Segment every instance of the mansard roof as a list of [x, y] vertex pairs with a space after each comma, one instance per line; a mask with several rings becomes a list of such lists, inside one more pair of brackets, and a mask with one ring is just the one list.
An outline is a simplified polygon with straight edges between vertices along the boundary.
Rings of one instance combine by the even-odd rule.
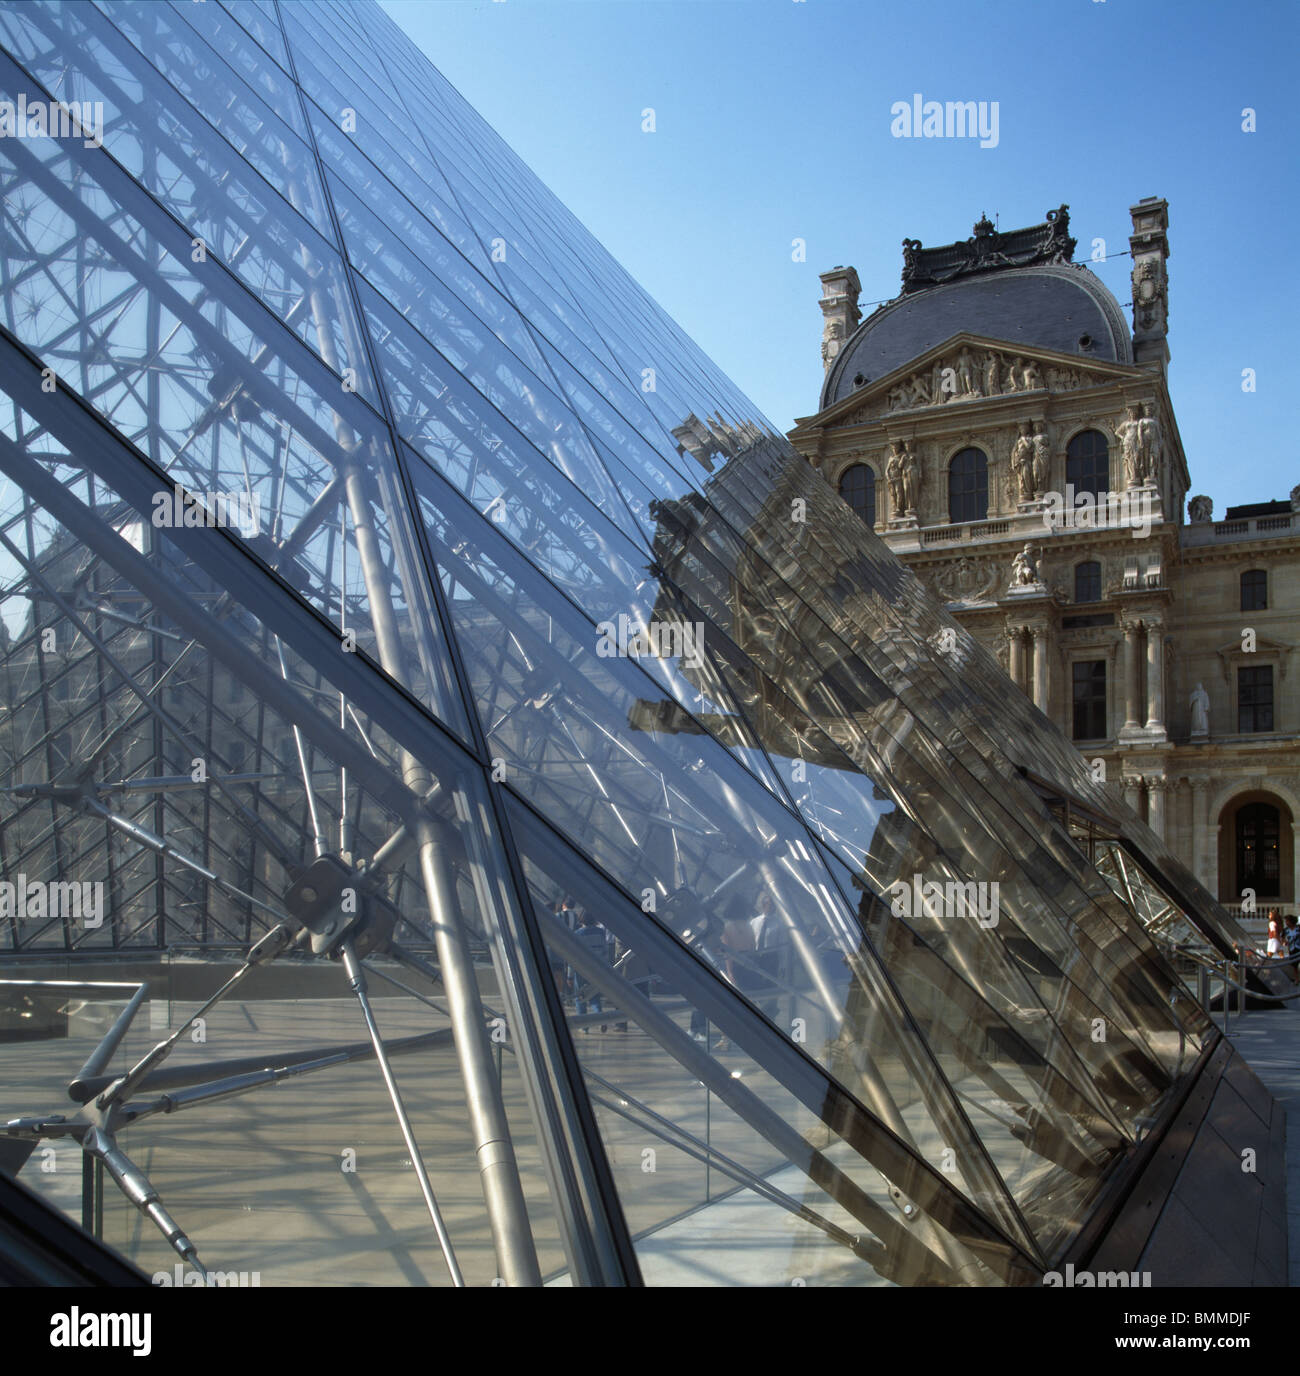
[[875, 310], [850, 337], [826, 377], [820, 405], [822, 409], [892, 371], [956, 333], [967, 332], [1023, 345], [1035, 345], [1097, 361], [1132, 363], [1131, 337], [1118, 302], [1108, 289], [1086, 266], [1071, 262], [1075, 241], [1068, 236], [1068, 207], [1062, 206], [1041, 224], [999, 234], [985, 218], [976, 224], [972, 239], [926, 250], [916, 240], [904, 240], [903, 290], [898, 297]]

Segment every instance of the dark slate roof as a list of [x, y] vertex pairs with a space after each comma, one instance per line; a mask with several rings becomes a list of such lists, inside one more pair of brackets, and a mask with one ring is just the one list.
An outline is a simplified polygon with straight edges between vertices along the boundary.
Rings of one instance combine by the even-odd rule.
[[[969, 277], [903, 295], [872, 313], [851, 336], [826, 377], [821, 403], [823, 409], [856, 391], [859, 374], [867, 383], [882, 377], [961, 331], [1029, 346], [1037, 346], [1107, 362], [1132, 363], [1131, 337], [1117, 300], [1086, 266], [1070, 264], [1042, 264]], [[1080, 340], [1089, 335], [1092, 347], [1084, 348]]]
[[1287, 514], [1293, 510], [1290, 501], [1274, 500], [1270, 501], [1227, 507], [1224, 519], [1228, 520]]

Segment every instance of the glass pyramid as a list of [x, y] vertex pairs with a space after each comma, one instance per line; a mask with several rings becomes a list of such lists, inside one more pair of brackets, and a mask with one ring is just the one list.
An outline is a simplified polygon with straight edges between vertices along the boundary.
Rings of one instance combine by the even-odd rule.
[[1222, 957], [1241, 936], [1214, 901], [1089, 771], [1076, 751], [372, 3], [96, 3], [0, 6], [3, 222], [0, 244], [0, 949], [0, 1164], [40, 1189], [90, 1163], [88, 1221], [160, 1280], [255, 1273], [263, 1283], [1034, 1285], [1122, 1186], [1140, 1138], [1164, 1121], [1217, 1034], [1158, 943], [1172, 929]]

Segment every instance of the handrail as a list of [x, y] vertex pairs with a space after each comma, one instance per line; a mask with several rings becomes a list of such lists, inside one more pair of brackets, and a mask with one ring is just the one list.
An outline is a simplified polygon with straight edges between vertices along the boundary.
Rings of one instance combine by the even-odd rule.
[[[1206, 959], [1198, 953], [1186, 948], [1175, 946], [1174, 951], [1213, 972], [1223, 981], [1225, 988], [1225, 1024], [1227, 1015], [1226, 990], [1230, 988], [1258, 1000], [1282, 1004], [1300, 997], [1300, 986], [1290, 994], [1277, 995], [1259, 992], [1231, 979], [1227, 972], [1232, 965], [1240, 965], [1244, 971], [1247, 964], [1246, 960], [1213, 962]], [[1251, 968], [1274, 968], [1279, 969], [1300, 964], [1300, 956], [1281, 958], [1268, 958], [1268, 966], [1260, 965]]]

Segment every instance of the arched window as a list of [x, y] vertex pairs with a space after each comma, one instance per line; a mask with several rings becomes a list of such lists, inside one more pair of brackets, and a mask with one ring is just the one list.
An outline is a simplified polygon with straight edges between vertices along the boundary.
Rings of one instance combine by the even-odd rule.
[[1262, 569], [1253, 569], [1242, 573], [1240, 577], [1241, 611], [1267, 610], [1267, 571]]
[[1239, 808], [1236, 818], [1237, 892], [1250, 887], [1259, 898], [1279, 898], [1280, 864], [1279, 838], [1280, 834], [1278, 808], [1265, 803], [1253, 803]]
[[959, 451], [951, 461], [949, 471], [949, 517], [952, 524], [986, 520], [988, 512], [988, 461], [984, 451], [971, 447]]
[[1066, 458], [1066, 482], [1074, 487], [1075, 493], [1087, 492], [1096, 495], [1110, 490], [1109, 459], [1109, 448], [1105, 436], [1096, 430], [1086, 430], [1074, 436], [1067, 445]]
[[1085, 561], [1076, 566], [1075, 573], [1074, 601], [1079, 604], [1101, 601], [1101, 564], [1097, 561]]
[[876, 479], [874, 471], [866, 464], [854, 464], [841, 475], [839, 482], [839, 494], [859, 515], [869, 527], [874, 528], [876, 517]]

